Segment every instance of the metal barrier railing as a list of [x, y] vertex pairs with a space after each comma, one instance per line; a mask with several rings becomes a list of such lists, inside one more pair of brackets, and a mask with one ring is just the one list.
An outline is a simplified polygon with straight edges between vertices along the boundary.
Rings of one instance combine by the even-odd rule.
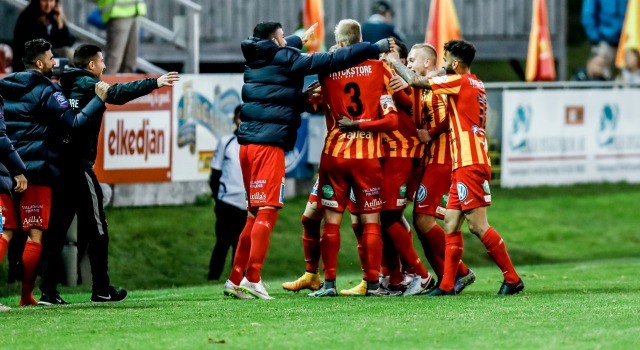
[[[178, 31], [169, 29], [145, 17], [141, 17], [140, 21], [141, 27], [150, 33], [170, 42], [180, 48], [185, 49], [187, 53], [183, 68], [183, 73], [199, 73], [199, 64], [200, 50], [199, 46], [200, 24], [200, 18], [201, 6], [194, 2], [187, 0], [172, 0], [185, 7], [188, 20], [188, 25], [186, 29], [186, 40], [180, 36]], [[104, 38], [89, 31], [73, 23], [67, 22], [67, 26], [72, 34], [84, 41], [93, 43], [98, 45], [105, 46], [107, 41]], [[138, 56], [137, 61], [137, 68], [147, 73], [154, 74], [165, 74], [165, 70]], [[28, 5], [29, 1], [25, 0], [3, 0], [7, 3], [19, 9], [23, 9]]]

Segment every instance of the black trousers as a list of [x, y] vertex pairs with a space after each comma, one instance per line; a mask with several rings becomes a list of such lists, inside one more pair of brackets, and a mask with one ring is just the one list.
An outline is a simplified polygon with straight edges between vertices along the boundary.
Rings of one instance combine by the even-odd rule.
[[60, 280], [60, 271], [62, 270], [61, 253], [66, 240], [66, 234], [76, 214], [78, 218], [78, 253], [87, 250], [90, 260], [94, 291], [106, 289], [110, 284], [108, 273], [108, 245], [109, 241], [108, 230], [103, 204], [103, 193], [94, 171], [77, 166], [64, 166], [62, 170], [62, 179], [60, 184], [52, 188], [52, 205], [49, 231], [43, 236], [42, 269], [42, 275], [40, 288], [43, 293], [52, 294], [56, 293], [56, 288]]
[[238, 208], [234, 206], [218, 200], [215, 205], [216, 225], [215, 224], [216, 238], [216, 242], [212, 252], [210, 261], [208, 279], [213, 280], [218, 280], [222, 273], [229, 248], [232, 248], [232, 257], [234, 256], [237, 247], [239, 236], [245, 225], [247, 217], [247, 211]]

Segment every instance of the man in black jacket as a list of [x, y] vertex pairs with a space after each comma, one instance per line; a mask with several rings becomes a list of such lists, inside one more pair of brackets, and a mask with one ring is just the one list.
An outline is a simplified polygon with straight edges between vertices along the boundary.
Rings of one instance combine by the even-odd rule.
[[242, 93], [244, 104], [241, 111], [242, 122], [238, 130], [238, 141], [240, 145], [240, 159], [245, 190], [248, 198], [248, 218], [240, 237], [231, 274], [224, 287], [224, 294], [239, 298], [252, 298], [271, 299], [261, 282], [261, 270], [268, 249], [271, 232], [277, 221], [277, 209], [283, 207], [285, 169], [284, 152], [293, 149], [301, 121], [300, 115], [304, 108], [303, 83], [305, 75], [333, 72], [348, 68], [370, 58], [377, 58], [380, 53], [389, 51], [389, 43], [386, 38], [374, 44], [360, 43], [328, 53], [303, 54], [300, 50], [303, 44], [315, 29], [315, 24], [301, 38], [294, 35], [284, 38], [282, 26], [275, 22], [263, 22], [256, 26], [251, 37], [240, 44], [246, 60]]
[[[111, 285], [108, 273], [108, 229], [103, 206], [103, 193], [93, 168], [96, 159], [98, 140], [105, 106], [93, 112], [92, 121], [73, 131], [70, 137], [70, 147], [66, 148], [62, 169], [63, 178], [61, 190], [53, 193], [54, 209], [51, 226], [52, 249], [46, 257], [48, 267], [42, 271], [42, 281], [40, 287], [42, 294], [39, 304], [47, 305], [64, 303], [56, 290], [59, 259], [67, 232], [75, 214], [78, 218], [78, 242], [79, 250], [83, 250], [87, 245], [93, 280], [91, 302], [114, 302], [124, 300], [128, 292], [123, 289], [117, 289]], [[63, 92], [69, 99], [73, 110], [81, 110], [95, 95], [92, 87], [99, 81], [106, 68], [101, 49], [94, 45], [83, 45], [74, 50], [74, 67], [62, 73], [61, 82]], [[127, 83], [111, 85], [108, 90], [105, 103], [121, 105], [149, 93], [163, 86], [172, 86], [179, 78], [177, 72], [170, 72], [156, 79], [143, 79]]]
[[[2, 232], [3, 220], [3, 209], [8, 198], [10, 199], [12, 195], [12, 189], [16, 193], [22, 193], [27, 187], [27, 180], [24, 175], [26, 168], [12, 144], [6, 133], [6, 127], [4, 119], [4, 100], [0, 95], [0, 262], [2, 262], [8, 246], [9, 241]], [[0, 311], [6, 311], [11, 309], [7, 306], [0, 304]]]
[[[43, 231], [48, 230], [51, 211], [51, 194], [60, 179], [60, 150], [68, 141], [66, 135], [90, 121], [95, 112], [103, 107], [109, 85], [103, 82], [97, 83], [92, 87], [97, 95], [81, 111], [75, 112], [71, 109], [69, 102], [62, 93], [59, 85], [50, 80], [55, 63], [51, 49], [51, 44], [41, 38], [26, 42], [23, 62], [28, 70], [9, 75], [0, 81], [0, 92], [5, 98], [5, 116], [8, 135], [26, 167], [25, 175], [30, 184], [21, 197], [10, 198], [2, 212], [5, 219], [4, 234], [6, 238], [10, 238], [15, 230], [20, 228], [28, 232], [29, 238], [25, 246], [22, 257], [24, 269], [20, 305], [24, 306], [37, 304], [32, 295], [42, 248]], [[13, 212], [14, 200], [19, 206], [20, 213]]]

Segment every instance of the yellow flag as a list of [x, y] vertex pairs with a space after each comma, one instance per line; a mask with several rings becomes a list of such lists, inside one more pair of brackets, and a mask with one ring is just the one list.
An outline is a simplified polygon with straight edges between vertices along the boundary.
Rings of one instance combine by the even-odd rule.
[[624, 54], [626, 50], [634, 48], [635, 49], [640, 49], [640, 0], [629, 0], [627, 6], [625, 18], [617, 51], [615, 63], [618, 68], [623, 68], [624, 64]]
[[444, 44], [448, 41], [461, 39], [461, 31], [456, 11], [452, 0], [432, 0], [430, 5], [429, 14], [425, 37], [425, 43], [433, 45], [436, 49], [438, 57], [437, 67], [441, 66], [444, 52]]
[[323, 0], [303, 0], [303, 27], [308, 28], [317, 21], [318, 25], [313, 35], [306, 44], [307, 51], [305, 52], [312, 53], [323, 51], [323, 43], [325, 35], [324, 33], [323, 8]]
[[533, 6], [532, 25], [530, 34], [525, 76], [527, 81], [553, 81], [556, 77], [555, 66], [547, 17], [547, 11], [546, 0], [533, 0]]

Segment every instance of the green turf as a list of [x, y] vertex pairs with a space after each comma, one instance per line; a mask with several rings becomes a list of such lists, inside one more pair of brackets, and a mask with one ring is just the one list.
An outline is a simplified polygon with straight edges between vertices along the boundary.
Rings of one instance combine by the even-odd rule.
[[[488, 211], [490, 222], [504, 237], [515, 265], [581, 261], [622, 257], [640, 257], [640, 237], [637, 233], [637, 202], [640, 197], [640, 185], [620, 184], [590, 184], [562, 187], [547, 187], [512, 189], [492, 188], [493, 204]], [[124, 208], [108, 208], [107, 213], [110, 231], [110, 274], [114, 283], [129, 289], [148, 289], [198, 285], [206, 282], [210, 253], [215, 241], [213, 208], [211, 202], [200, 205], [172, 207]], [[287, 201], [272, 235], [271, 245], [264, 268], [265, 279], [296, 277], [304, 267], [300, 219], [306, 200], [303, 196]], [[359, 269], [354, 236], [346, 221], [343, 226], [339, 268], [341, 273], [356, 273]], [[464, 226], [465, 248], [464, 259], [473, 267], [491, 264], [481, 243], [467, 232]], [[5, 284], [7, 268], [6, 259], [0, 267], [0, 297], [17, 294], [20, 286]], [[222, 277], [228, 276], [229, 261]], [[417, 250], [423, 255], [416, 238]]]
[[[72, 294], [67, 298], [75, 304], [62, 307], [33, 307], [0, 314], [0, 349], [220, 349], [224, 348], [255, 349], [269, 348], [280, 349], [338, 348], [343, 349], [422, 349], [426, 348], [477, 349], [637, 349], [640, 344], [640, 326], [637, 317], [640, 312], [640, 258], [626, 258], [562, 264], [521, 266], [520, 271], [526, 283], [526, 291], [516, 296], [500, 297], [495, 295], [501, 278], [498, 270], [493, 267], [475, 268], [479, 279], [460, 296], [430, 299], [421, 297], [348, 298], [310, 299], [304, 295], [286, 292], [279, 288], [282, 279], [269, 280], [269, 289], [276, 300], [237, 300], [223, 297], [221, 283], [206, 286], [134, 292], [128, 300], [118, 304], [92, 305], [87, 302], [90, 294]], [[339, 287], [349, 287], [358, 281], [359, 275], [338, 276]], [[1, 303], [13, 303], [13, 298], [0, 298]]]

